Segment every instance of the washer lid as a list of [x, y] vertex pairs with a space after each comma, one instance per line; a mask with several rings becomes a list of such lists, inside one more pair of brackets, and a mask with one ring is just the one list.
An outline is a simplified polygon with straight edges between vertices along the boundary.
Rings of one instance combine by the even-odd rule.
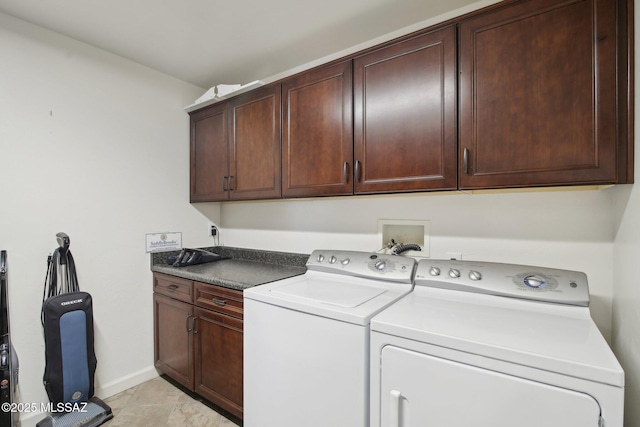
[[351, 308], [356, 307], [386, 292], [387, 289], [366, 286], [355, 283], [331, 282], [326, 280], [310, 279], [311, 280], [300, 281], [273, 288], [272, 293], [287, 296], [291, 296], [309, 300], [311, 302], [317, 302], [335, 305], [340, 307]]
[[257, 286], [247, 289], [243, 292], [244, 298], [327, 318], [343, 321], [363, 326], [368, 325], [371, 318], [388, 306], [410, 292], [413, 288], [413, 284], [382, 281], [315, 271], [308, 271], [303, 275], [294, 277]]
[[590, 316], [588, 308], [583, 307], [531, 301], [488, 295], [416, 286], [414, 291], [372, 319], [371, 330], [394, 336], [448, 348], [534, 368], [620, 387], [624, 387], [624, 372]]

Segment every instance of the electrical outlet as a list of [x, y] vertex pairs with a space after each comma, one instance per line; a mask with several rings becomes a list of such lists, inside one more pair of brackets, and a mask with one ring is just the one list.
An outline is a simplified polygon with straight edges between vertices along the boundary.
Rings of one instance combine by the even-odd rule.
[[208, 222], [207, 225], [207, 236], [217, 236], [218, 234], [218, 228], [216, 224], [212, 222]]

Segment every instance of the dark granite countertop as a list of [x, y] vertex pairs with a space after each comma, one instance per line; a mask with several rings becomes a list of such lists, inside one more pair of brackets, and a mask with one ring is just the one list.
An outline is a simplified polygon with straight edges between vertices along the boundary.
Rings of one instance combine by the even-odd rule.
[[168, 256], [177, 255], [180, 251], [153, 253], [151, 257], [151, 270], [157, 272], [196, 281], [239, 290], [306, 273], [306, 261], [310, 255], [267, 251], [219, 246], [215, 247], [200, 248], [230, 258], [214, 262], [177, 268], [167, 264]]

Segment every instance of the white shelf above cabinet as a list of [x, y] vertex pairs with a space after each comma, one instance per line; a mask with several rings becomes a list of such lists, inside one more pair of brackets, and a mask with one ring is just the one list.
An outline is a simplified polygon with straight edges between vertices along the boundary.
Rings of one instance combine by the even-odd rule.
[[238, 89], [226, 92], [221, 96], [217, 94], [218, 90], [215, 89], [219, 86], [230, 86], [228, 85], [220, 85], [212, 87], [192, 104], [183, 109], [188, 113], [196, 110], [216, 103], [236, 95], [244, 93], [256, 88], [264, 85], [264, 82], [257, 80], [239, 87]]

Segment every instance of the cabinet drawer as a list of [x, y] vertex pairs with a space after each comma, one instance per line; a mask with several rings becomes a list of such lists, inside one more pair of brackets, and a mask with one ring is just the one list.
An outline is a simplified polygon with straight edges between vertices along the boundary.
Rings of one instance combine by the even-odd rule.
[[186, 302], [191, 303], [193, 302], [193, 283], [192, 281], [158, 273], [154, 273], [154, 292], [171, 297], [172, 298]]
[[213, 310], [239, 318], [243, 318], [243, 295], [241, 291], [230, 289], [208, 284], [198, 282], [194, 282], [195, 288], [195, 296], [194, 305]]
[[[201, 337], [208, 335], [202, 332], [207, 328], [206, 324], [210, 326], [215, 325], [219, 326], [229, 331], [243, 333], [243, 320], [236, 317], [232, 317], [224, 314], [209, 310], [196, 307], [194, 310], [194, 315], [196, 319], [195, 328], [195, 333]], [[240, 342], [232, 347], [223, 350], [228, 352], [230, 348], [241, 349], [242, 347], [242, 339], [240, 336]], [[229, 345], [229, 339], [227, 339], [227, 345]], [[196, 337], [196, 341], [200, 338]], [[200, 343], [200, 345], [204, 345], [204, 343]], [[224, 347], [222, 344], [220, 347]]]

